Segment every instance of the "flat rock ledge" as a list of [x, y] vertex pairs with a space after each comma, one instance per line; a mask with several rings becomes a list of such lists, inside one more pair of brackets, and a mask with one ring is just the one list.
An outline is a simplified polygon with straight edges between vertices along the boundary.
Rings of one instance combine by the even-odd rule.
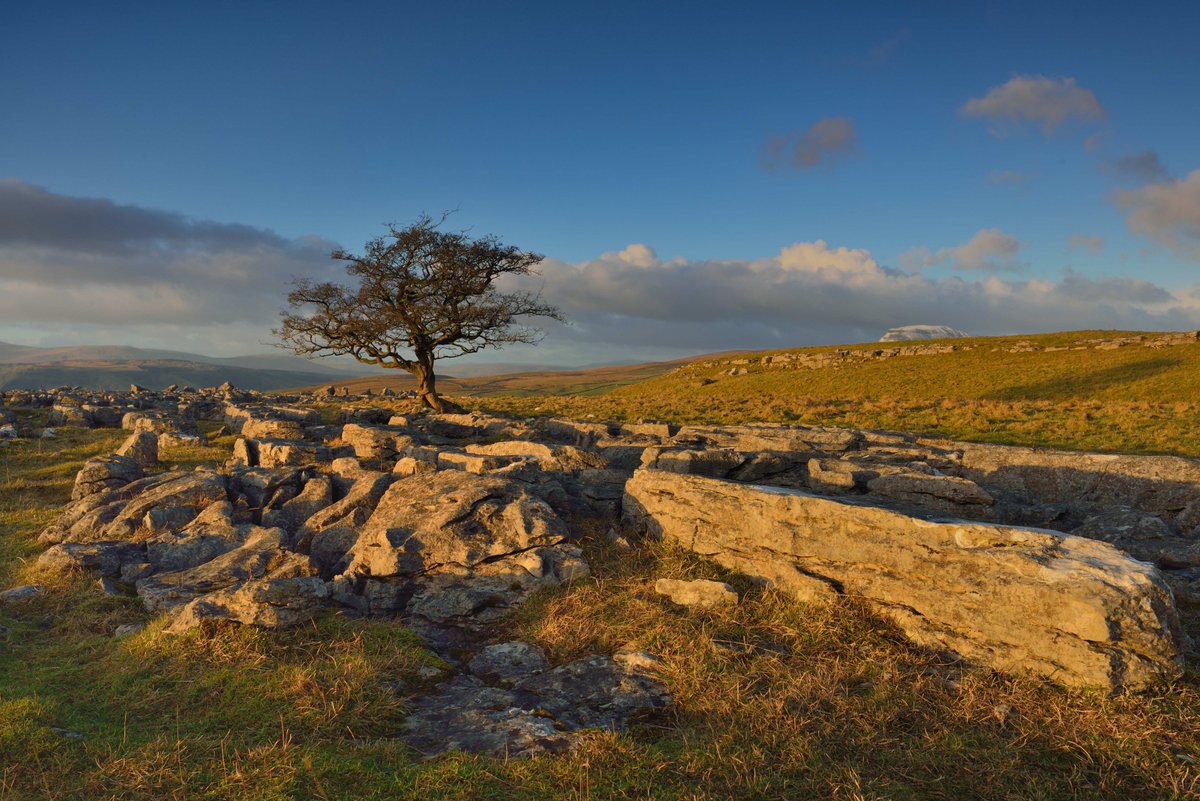
[[970, 521], [925, 519], [861, 502], [818, 496], [802, 491], [640, 468], [626, 485], [625, 510], [627, 522], [647, 533], [668, 538], [704, 556], [763, 579], [805, 600], [840, 593], [865, 599], [920, 645], [949, 650], [970, 662], [999, 670], [1031, 673], [1064, 685], [1102, 687], [1115, 691], [1140, 688], [1180, 674], [1185, 643], [1170, 590], [1155, 567], [1131, 558], [1104, 542], [1037, 529]]

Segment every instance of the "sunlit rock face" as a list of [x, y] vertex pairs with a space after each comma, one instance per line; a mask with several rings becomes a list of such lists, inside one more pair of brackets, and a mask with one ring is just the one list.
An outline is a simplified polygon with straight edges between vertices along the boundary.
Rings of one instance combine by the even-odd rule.
[[1131, 558], [1107, 543], [1043, 530], [971, 521], [927, 519], [855, 499], [822, 497], [798, 489], [764, 486], [642, 468], [626, 486], [626, 515], [632, 524], [807, 599], [821, 598], [815, 587], [864, 599], [897, 624], [915, 643], [954, 652], [974, 663], [1001, 670], [1031, 673], [1065, 685], [1102, 687], [1115, 690], [1141, 687], [1180, 674], [1184, 643], [1170, 590], [1155, 567]]
[[911, 325], [897, 327], [889, 329], [878, 341], [887, 342], [955, 338], [969, 338], [970, 334], [949, 326], [939, 325]]

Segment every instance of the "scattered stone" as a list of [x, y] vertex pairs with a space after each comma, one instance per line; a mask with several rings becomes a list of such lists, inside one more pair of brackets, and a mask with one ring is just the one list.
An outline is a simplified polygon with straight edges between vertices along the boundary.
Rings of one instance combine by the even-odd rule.
[[152, 432], [146, 431], [134, 431], [125, 441], [117, 451], [117, 455], [131, 459], [143, 469], [150, 469], [157, 465], [158, 459], [158, 436]]
[[45, 588], [40, 585], [21, 585], [0, 592], [0, 603], [9, 604], [21, 603], [31, 599], [44, 592]]
[[145, 622], [133, 622], [135, 623], [124, 624], [117, 627], [114, 632], [114, 638], [122, 638], [134, 635], [143, 631], [146, 627]]
[[624, 730], [631, 720], [667, 706], [672, 700], [664, 687], [649, 676], [616, 663], [608, 657], [590, 657], [520, 680], [510, 690], [486, 686], [475, 676], [459, 676], [439, 686], [437, 694], [413, 700], [404, 727], [405, 739], [416, 748], [432, 756], [453, 749], [503, 758], [526, 757], [541, 753], [565, 753], [579, 743], [587, 730]]
[[654, 588], [656, 593], [669, 597], [672, 602], [683, 606], [705, 608], [727, 605], [735, 605], [738, 601], [738, 596], [735, 590], [727, 583], [709, 580], [677, 580], [664, 578], [656, 581]]

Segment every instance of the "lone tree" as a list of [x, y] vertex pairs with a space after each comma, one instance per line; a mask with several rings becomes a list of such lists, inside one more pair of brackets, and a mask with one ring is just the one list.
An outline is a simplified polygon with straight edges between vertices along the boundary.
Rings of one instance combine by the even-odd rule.
[[297, 278], [287, 298], [290, 309], [281, 312], [282, 325], [274, 331], [282, 346], [302, 355], [349, 355], [363, 363], [406, 370], [416, 376], [418, 397], [426, 407], [445, 412], [449, 405], [437, 394], [434, 362], [512, 343], [533, 343], [541, 339], [542, 330], [521, 326], [517, 319], [534, 316], [563, 320], [557, 308], [541, 302], [540, 293], [521, 291], [502, 293], [494, 286], [499, 277], [530, 275], [543, 256], [501, 243], [494, 235], [473, 239], [465, 233], [439, 230], [446, 216], [437, 221], [425, 214], [405, 229], [389, 223], [386, 235], [369, 240], [362, 256], [339, 249], [332, 252], [332, 259], [346, 262], [347, 273], [358, 279], [357, 288]]

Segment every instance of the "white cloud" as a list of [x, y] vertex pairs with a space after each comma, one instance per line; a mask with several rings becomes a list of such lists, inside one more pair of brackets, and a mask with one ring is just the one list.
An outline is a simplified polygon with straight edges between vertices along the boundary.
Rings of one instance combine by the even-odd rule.
[[1119, 190], [1112, 195], [1115, 204], [1127, 213], [1127, 225], [1130, 230], [1165, 245], [1178, 255], [1200, 260], [1200, 168], [1184, 178], [1160, 183], [1152, 183], [1133, 190]]
[[1016, 258], [1021, 246], [1021, 241], [996, 228], [980, 229], [968, 242], [960, 246], [940, 249], [934, 252], [925, 247], [915, 248], [901, 257], [901, 262], [910, 269], [947, 265], [956, 270], [975, 271], [1013, 271], [1023, 269], [1023, 265]]
[[[1044, 133], [1049, 135], [1069, 119], [1095, 120], [1104, 118], [1105, 112], [1093, 92], [1078, 85], [1074, 78], [1053, 79], [1038, 75], [1014, 76], [1007, 82], [993, 88], [983, 97], [969, 100], [959, 111], [965, 116], [985, 118], [1019, 125], [1028, 122], [1040, 123]], [[1003, 134], [1003, 129], [998, 128], [991, 131], [997, 135]]]
[[803, 170], [809, 170], [822, 165], [830, 165], [860, 151], [856, 129], [851, 121], [844, 117], [827, 117], [819, 120], [803, 132], [774, 136], [769, 139], [764, 151], [764, 165], [769, 169], [779, 169], [790, 166]]

